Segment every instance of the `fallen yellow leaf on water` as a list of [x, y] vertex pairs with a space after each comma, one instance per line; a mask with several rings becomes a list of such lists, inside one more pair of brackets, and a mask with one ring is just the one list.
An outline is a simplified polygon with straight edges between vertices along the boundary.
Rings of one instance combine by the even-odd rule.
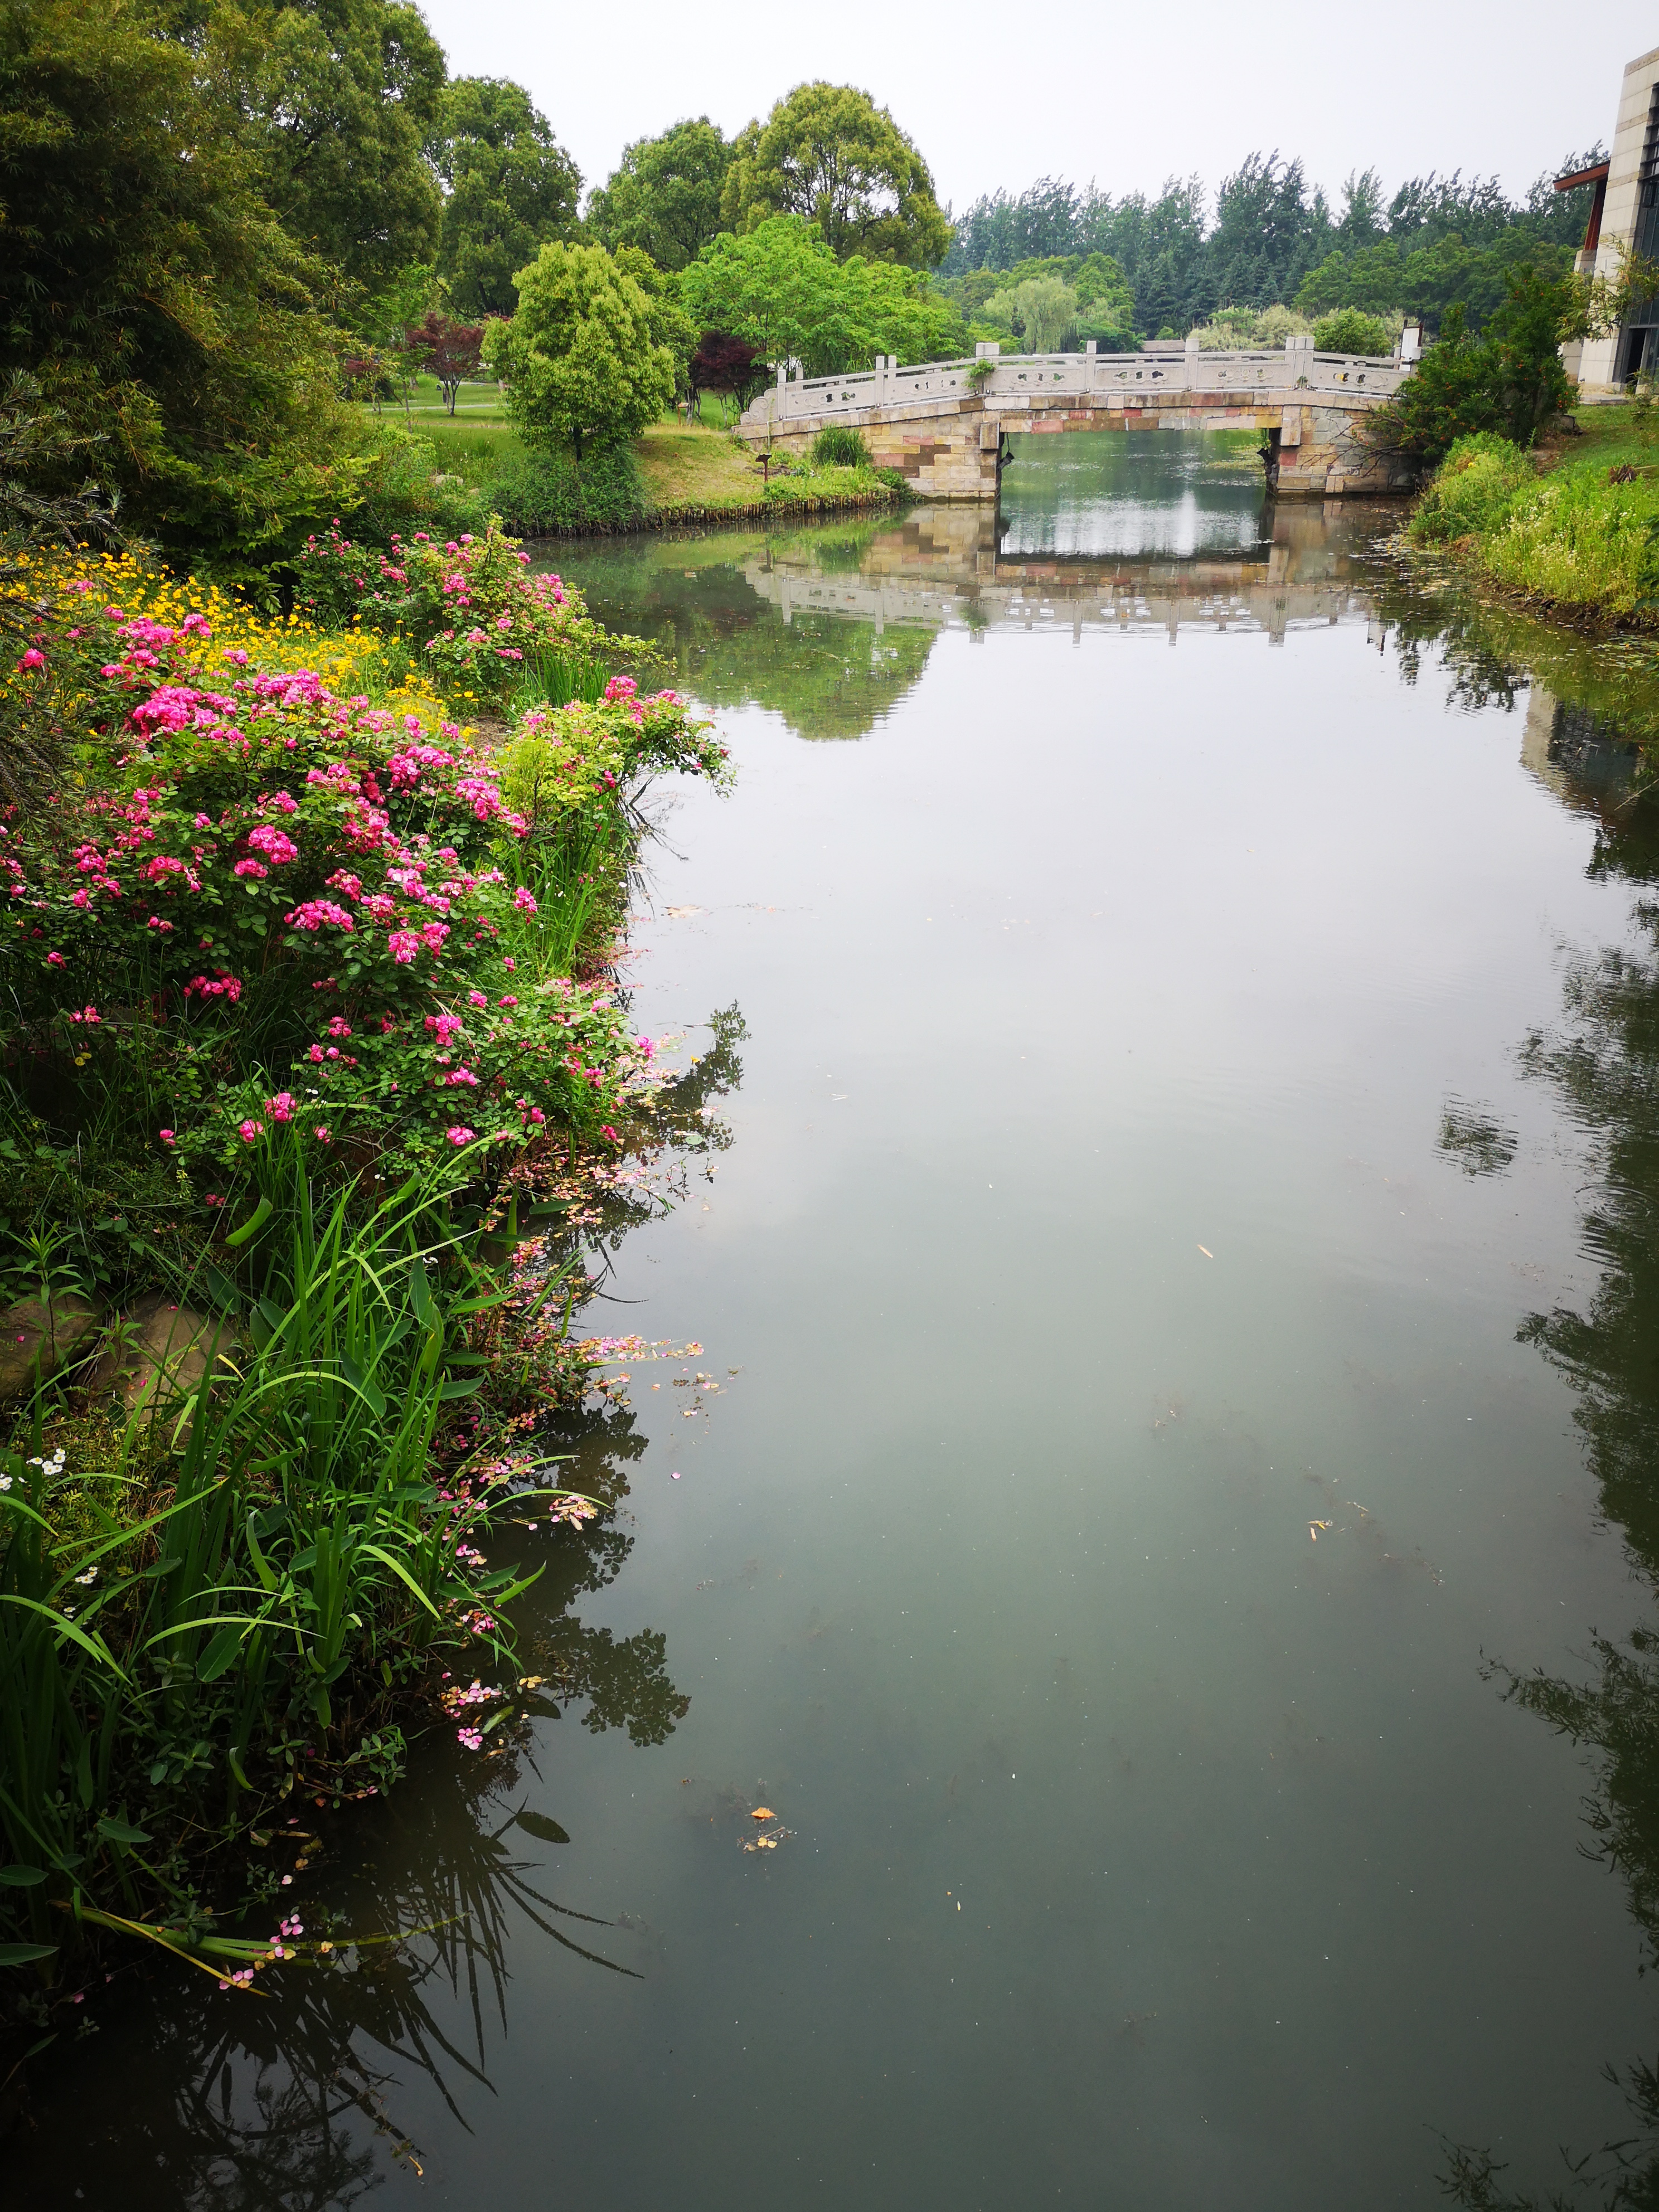
[[762, 1837], [757, 1839], [758, 1848], [767, 1850], [775, 1848], [779, 1838], [773, 1837]]
[[1198, 1250], [1206, 1256], [1213, 1259], [1214, 1255], [1200, 1243], [1197, 1247]]
[[754, 1809], [750, 1817], [757, 1821], [764, 1821], [772, 1820], [777, 1817], [770, 1808], [763, 1807]]

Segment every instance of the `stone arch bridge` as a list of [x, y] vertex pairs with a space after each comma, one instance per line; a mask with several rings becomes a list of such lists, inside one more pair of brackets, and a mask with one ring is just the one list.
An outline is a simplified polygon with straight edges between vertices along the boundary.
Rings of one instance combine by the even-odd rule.
[[994, 501], [1012, 435], [1176, 428], [1253, 429], [1261, 433], [1268, 485], [1280, 495], [1323, 498], [1410, 489], [1416, 479], [1413, 465], [1366, 438], [1366, 418], [1397, 391], [1412, 368], [1407, 361], [1317, 353], [1310, 338], [1290, 338], [1282, 350], [1148, 352], [1129, 355], [1071, 354], [1009, 356], [984, 347], [979, 358], [903, 367], [880, 357], [872, 371], [823, 378], [779, 377], [743, 414], [738, 431], [757, 453], [802, 455], [822, 428], [841, 423], [860, 429], [877, 465], [900, 469], [921, 496], [945, 501]]

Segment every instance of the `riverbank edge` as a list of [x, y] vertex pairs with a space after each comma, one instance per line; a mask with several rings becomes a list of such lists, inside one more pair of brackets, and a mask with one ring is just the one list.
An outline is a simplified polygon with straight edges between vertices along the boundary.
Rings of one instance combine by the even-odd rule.
[[[135, 1917], [113, 1919], [100, 1908], [73, 1909], [73, 1917], [86, 1943], [78, 1960], [70, 1960], [67, 1943], [54, 1960], [0, 1955], [0, 2140], [18, 2117], [26, 2088], [26, 2061], [51, 2045], [76, 2021], [72, 2008], [85, 1993], [75, 1983], [97, 1979], [93, 1969], [113, 1937], [120, 1945], [147, 1937], [186, 1964], [205, 1965], [198, 1950], [194, 1910], [185, 1917], [193, 1923], [191, 1935], [179, 1926], [179, 1911], [163, 1909], [168, 1892], [176, 1900], [181, 1891], [209, 1896], [234, 1919], [249, 1908], [257, 1918], [257, 1901], [232, 1899], [216, 1869], [262, 1820], [269, 1822], [276, 1802], [298, 1787], [303, 1798], [320, 1786], [339, 1812], [353, 1800], [379, 1795], [377, 1788], [346, 1789], [331, 1761], [307, 1775], [290, 1759], [287, 1787], [255, 1802], [235, 1831], [222, 1833], [193, 1849], [176, 1846], [167, 1859], [167, 1880], [140, 1883], [144, 1893]], [[332, 1683], [337, 1700], [347, 1709], [356, 1708], [364, 1727], [383, 1731], [412, 1723], [421, 1733], [454, 1717], [442, 1692], [447, 1674], [439, 1671], [443, 1649], [423, 1654], [394, 1686], [389, 1676], [382, 1684], [372, 1666], [354, 1667]], [[627, 787], [611, 780], [601, 803], [624, 852], [623, 862], [597, 902], [584, 932], [579, 966], [570, 971], [580, 980], [599, 984], [615, 971], [629, 949], [627, 878], [642, 826]], [[558, 1410], [568, 1412], [581, 1405], [596, 1385], [605, 1395], [599, 1368], [605, 1353], [594, 1352], [597, 1340], [577, 1340], [567, 1325], [575, 1297], [567, 1302], [566, 1326], [560, 1332], [559, 1357], [546, 1377], [556, 1385]], [[545, 1141], [526, 1127], [526, 1143], [496, 1158], [479, 1198], [480, 1218], [469, 1236], [473, 1243], [514, 1219], [514, 1175]], [[589, 1143], [573, 1127], [567, 1134], [563, 1153], [550, 1164], [546, 1190], [571, 1193], [598, 1183], [616, 1164], [614, 1152]], [[481, 1620], [472, 1632], [482, 1661], [493, 1646], [498, 1662], [505, 1659], [510, 1687], [496, 1694], [505, 1701], [515, 1696], [520, 1672], [514, 1656], [497, 1644], [495, 1622], [483, 1616], [501, 1601], [500, 1594], [473, 1586], [467, 1597]], [[25, 1435], [30, 1419], [30, 1393], [10, 1392], [0, 1409], [4, 1417], [0, 1438], [14, 1437], [11, 1450], [21, 1455], [29, 1449]], [[498, 751], [510, 726], [495, 717], [480, 717], [462, 733], [446, 723], [442, 734], [481, 740], [484, 755]], [[492, 1294], [477, 1303], [495, 1308], [515, 1286], [506, 1267], [491, 1259], [485, 1269], [493, 1284]], [[424, 719], [470, 710], [436, 693], [428, 696], [407, 696], [402, 703], [418, 702]], [[58, 1375], [41, 1370], [33, 1395], [36, 1403], [76, 1372], [80, 1363], [71, 1356]], [[481, 1497], [471, 1511], [470, 1528], [487, 1536], [490, 1532], [490, 1504]], [[646, 1140], [653, 1146], [662, 1142], [668, 1126], [653, 1104], [648, 1117], [657, 1133]], [[558, 1493], [548, 1523], [550, 1533], [562, 1516], [579, 1521], [596, 1517], [592, 1511], [562, 1516]], [[115, 1315], [100, 1307], [96, 1336], [102, 1337]], [[211, 1936], [215, 1905], [204, 1905], [199, 1916]], [[295, 1955], [274, 1938], [270, 1959]], [[119, 1838], [128, 1850], [127, 1833], [145, 1844], [151, 1839], [131, 1829]], [[436, 1310], [446, 1304], [435, 1287], [428, 1295]], [[460, 1580], [475, 1586], [478, 1577], [464, 1570]], [[16, 1478], [9, 1474], [0, 1489], [13, 1490]], [[244, 1947], [252, 1954], [265, 1948], [252, 1942]], [[194, 578], [185, 577], [183, 589], [195, 590]], [[179, 1395], [175, 1408], [182, 1413], [188, 1401]], [[15, 1951], [29, 1946], [0, 1946], [0, 1951]], [[170, 1286], [163, 1282], [159, 1295], [167, 1297]], [[659, 1090], [673, 1088], [672, 1077]], [[336, 647], [342, 641], [330, 635], [327, 641]], [[499, 1504], [514, 1502], [505, 1493]], [[497, 1717], [512, 1719], [510, 1710]], [[43, 1449], [37, 1433], [34, 1449]]]
[[1443, 545], [1425, 544], [1409, 537], [1409, 516], [1398, 532], [1377, 542], [1376, 551], [1413, 572], [1447, 578], [1492, 606], [1573, 635], [1590, 643], [1659, 643], [1659, 607], [1647, 621], [1516, 589], [1492, 574], [1468, 550], [1478, 542], [1474, 537]]
[[586, 538], [661, 535], [677, 530], [714, 529], [769, 519], [788, 520], [889, 512], [911, 503], [912, 495], [885, 486], [880, 491], [851, 497], [762, 499], [745, 502], [684, 504], [656, 508], [637, 520], [612, 522], [586, 521], [569, 526], [524, 532], [527, 541], [550, 543]]
[[[1494, 572], [1486, 550], [1514, 519], [1516, 499], [1566, 471], [1595, 490], [1613, 494], [1648, 484], [1659, 492], [1659, 467], [1646, 426], [1631, 403], [1601, 403], [1576, 409], [1551, 435], [1529, 448], [1512, 447], [1515, 460], [1528, 464], [1533, 472], [1485, 526], [1439, 540], [1413, 536], [1413, 523], [1441, 489], [1468, 465], [1462, 440], [1424, 477], [1401, 529], [1385, 549], [1395, 556], [1448, 573], [1509, 611], [1601, 641], [1652, 640], [1659, 636], [1659, 594], [1651, 602], [1651, 611], [1613, 605], [1595, 597], [1576, 599], [1522, 588]], [[1648, 522], [1650, 534], [1659, 538], [1659, 516]], [[1599, 485], [1593, 481], [1595, 471], [1607, 471]]]

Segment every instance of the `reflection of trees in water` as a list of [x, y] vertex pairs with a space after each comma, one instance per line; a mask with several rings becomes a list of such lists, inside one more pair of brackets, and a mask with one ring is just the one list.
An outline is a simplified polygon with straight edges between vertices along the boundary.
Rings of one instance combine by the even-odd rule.
[[1648, 746], [1659, 739], [1659, 693], [1651, 642], [1625, 637], [1594, 638], [1534, 618], [1517, 608], [1476, 597], [1453, 581], [1438, 590], [1423, 562], [1415, 559], [1408, 568], [1378, 574], [1375, 592], [1376, 615], [1390, 630], [1403, 680], [1415, 684], [1426, 653], [1434, 654], [1449, 678], [1451, 702], [1471, 711], [1495, 706], [1511, 710], [1526, 690], [1538, 686], [1633, 743]]
[[[1563, 1307], [1529, 1316], [1519, 1329], [1571, 1382], [1578, 1400], [1574, 1413], [1606, 1516], [1620, 1526], [1632, 1561], [1650, 1583], [1659, 1573], [1659, 906], [1644, 905], [1636, 915], [1646, 945], [1581, 955], [1568, 966], [1559, 1030], [1527, 1040], [1522, 1064], [1552, 1085], [1570, 1118], [1599, 1148], [1598, 1190], [1584, 1218], [1584, 1241], [1602, 1265], [1596, 1288], [1583, 1312]], [[1587, 1753], [1593, 1780], [1584, 1802], [1585, 1851], [1621, 1876], [1648, 1962], [1659, 1962], [1659, 1626], [1639, 1624], [1621, 1639], [1594, 1635], [1582, 1680], [1491, 1665], [1506, 1698], [1533, 1712]], [[1530, 2212], [1538, 2206], [1659, 2207], [1659, 2075], [1641, 2060], [1606, 2075], [1625, 2092], [1632, 2121], [1626, 2138], [1568, 2162], [1569, 2195], [1511, 2195], [1489, 2152], [1449, 2145], [1444, 2192], [1473, 2212]], [[1602, 811], [1593, 873], [1653, 877], [1655, 803]]]
[[925, 669], [937, 633], [930, 627], [903, 624], [878, 635], [872, 622], [799, 611], [789, 622], [744, 579], [744, 562], [768, 564], [785, 556], [805, 574], [856, 576], [872, 539], [892, 523], [885, 520], [779, 538], [754, 532], [627, 555], [598, 555], [583, 561], [585, 586], [593, 613], [626, 630], [653, 639], [675, 682], [716, 708], [755, 703], [780, 713], [794, 734], [811, 739], [863, 737], [915, 687]]
[[[690, 1698], [677, 1692], [666, 1672], [665, 1638], [648, 1628], [623, 1639], [582, 1622], [567, 1610], [577, 1595], [605, 1589], [621, 1572], [635, 1540], [611, 1522], [586, 1528], [578, 1541], [557, 1546], [544, 1576], [514, 1612], [524, 1671], [545, 1676], [566, 1701], [586, 1701], [584, 1724], [592, 1733], [622, 1726], [639, 1746], [661, 1744], [689, 1709]], [[610, 1405], [562, 1418], [544, 1437], [551, 1451], [571, 1455], [558, 1479], [615, 1507], [629, 1492], [627, 1469], [644, 1454], [647, 1440], [635, 1433], [635, 1413], [627, 1406]]]
[[937, 633], [930, 625], [895, 625], [878, 634], [873, 622], [798, 610], [787, 623], [770, 607], [742, 633], [709, 645], [686, 674], [700, 696], [718, 707], [754, 702], [780, 713], [793, 734], [808, 738], [855, 738], [866, 734], [915, 687], [925, 670]]

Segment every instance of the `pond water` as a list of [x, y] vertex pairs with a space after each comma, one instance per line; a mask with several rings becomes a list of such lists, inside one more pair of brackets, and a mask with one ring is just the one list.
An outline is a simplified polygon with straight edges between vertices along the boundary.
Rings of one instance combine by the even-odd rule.
[[[724, 1129], [672, 1212], [617, 1226], [592, 1326], [700, 1348], [630, 1370], [629, 1400], [580, 1425], [574, 1480], [620, 1500], [606, 1534], [556, 1546], [524, 1622], [530, 1654], [562, 1689], [529, 1757], [495, 1770], [434, 1739], [386, 1805], [336, 1828], [310, 1888], [357, 1927], [444, 1926], [257, 2006], [156, 1974], [94, 2002], [103, 2031], [40, 2081], [27, 2203], [323, 2208], [356, 2201], [599, 2212], [648, 2204], [1005, 2208], [1048, 2203], [1292, 2212], [1439, 2203], [1450, 2142], [1485, 2146], [1518, 2188], [1563, 2182], [1558, 2152], [1632, 2133], [1621, 2072], [1654, 2050], [1656, 2004], [1641, 1972], [1659, 1915], [1658, 1688], [1616, 1643], [1655, 1618], [1659, 998], [1640, 908], [1655, 853], [1595, 655], [1556, 646], [1549, 691], [1516, 632], [1407, 582], [1373, 550], [1398, 510], [1271, 508], [1227, 458], [1146, 441], [1009, 467], [1002, 515], [939, 507], [860, 526], [560, 550], [605, 620], [656, 635], [734, 750], [738, 791], [663, 790], [628, 972], [641, 1027], [687, 1031]], [[788, 1832], [749, 1851], [763, 1806]]]

